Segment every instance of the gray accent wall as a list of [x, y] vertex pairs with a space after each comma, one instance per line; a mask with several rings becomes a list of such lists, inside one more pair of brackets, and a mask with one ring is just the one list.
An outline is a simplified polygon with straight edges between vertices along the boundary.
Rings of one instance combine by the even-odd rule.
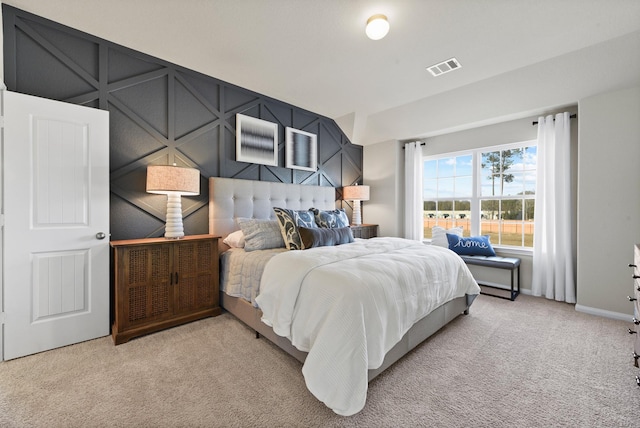
[[[182, 197], [185, 234], [208, 233], [207, 213], [208, 176], [339, 187], [362, 181], [363, 147], [352, 144], [333, 120], [286, 103], [99, 38], [7, 5], [3, 3], [4, 69], [5, 82], [8, 90], [102, 109], [110, 111], [110, 142], [111, 240], [161, 236], [164, 232], [166, 197], [145, 193], [146, 167], [151, 164], [173, 164], [198, 168], [201, 173], [200, 197]], [[278, 166], [274, 167], [235, 161], [235, 139], [236, 117], [238, 113], [278, 123]], [[285, 130], [287, 126], [316, 134], [318, 139], [318, 170], [313, 172], [285, 168]]]

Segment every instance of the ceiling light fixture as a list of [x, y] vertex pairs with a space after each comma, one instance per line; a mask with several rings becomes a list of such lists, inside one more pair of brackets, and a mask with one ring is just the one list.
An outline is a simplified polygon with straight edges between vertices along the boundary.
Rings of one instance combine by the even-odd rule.
[[386, 16], [382, 14], [377, 14], [372, 16], [367, 20], [366, 29], [366, 34], [370, 39], [374, 40], [378, 40], [384, 38], [387, 34], [389, 30], [389, 23]]

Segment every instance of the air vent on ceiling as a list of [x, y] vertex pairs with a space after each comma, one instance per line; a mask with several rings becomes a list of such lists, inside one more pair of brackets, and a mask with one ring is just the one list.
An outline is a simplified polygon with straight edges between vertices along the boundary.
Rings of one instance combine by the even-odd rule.
[[450, 59], [434, 65], [427, 68], [430, 73], [434, 76], [438, 76], [445, 73], [461, 68], [461, 65], [455, 57]]

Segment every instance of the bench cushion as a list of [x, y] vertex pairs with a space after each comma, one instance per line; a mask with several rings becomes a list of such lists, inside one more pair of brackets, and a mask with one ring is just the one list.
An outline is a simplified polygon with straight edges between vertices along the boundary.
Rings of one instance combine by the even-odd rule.
[[476, 265], [506, 269], [512, 270], [516, 268], [520, 265], [521, 259], [513, 257], [490, 256], [486, 256], [472, 255], [474, 256], [461, 255], [460, 257], [468, 264]]

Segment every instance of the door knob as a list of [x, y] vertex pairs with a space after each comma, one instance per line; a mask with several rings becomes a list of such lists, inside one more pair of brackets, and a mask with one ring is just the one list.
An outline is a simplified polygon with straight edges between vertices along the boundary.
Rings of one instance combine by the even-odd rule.
[[95, 236], [96, 236], [96, 239], [101, 240], [105, 238], [106, 236], [106, 234], [102, 232], [98, 232]]

